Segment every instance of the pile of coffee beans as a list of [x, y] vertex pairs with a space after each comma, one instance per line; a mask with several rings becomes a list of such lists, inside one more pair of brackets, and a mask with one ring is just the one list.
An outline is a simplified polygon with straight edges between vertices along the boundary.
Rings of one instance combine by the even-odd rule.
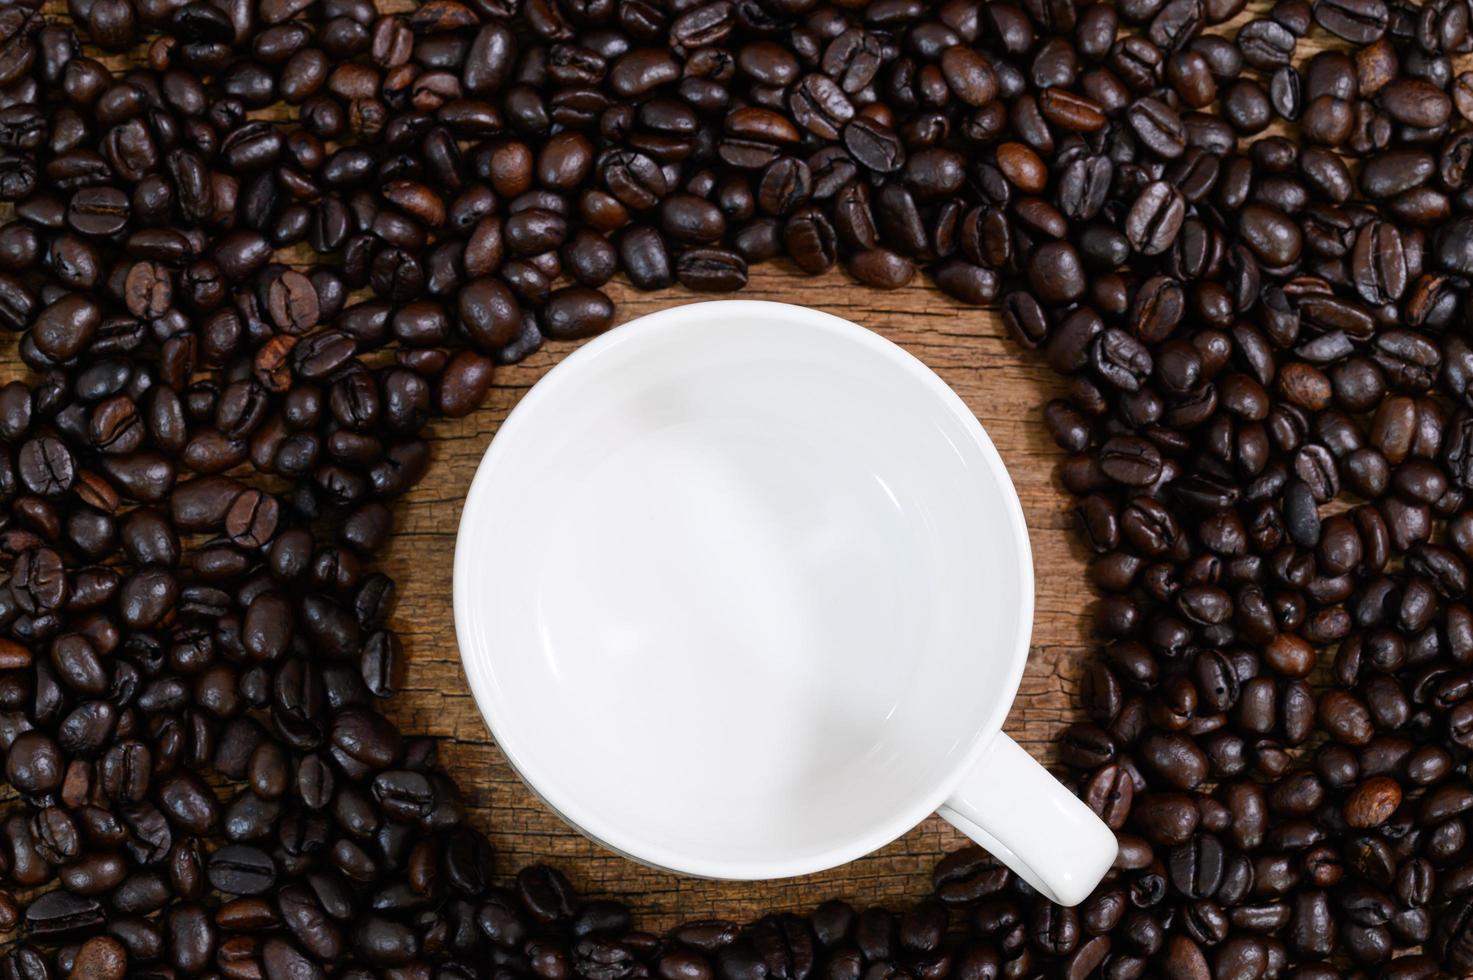
[[[1002, 0], [434, 0], [381, 11], [369, 0], [67, 0], [64, 16], [26, 0], [0, 6], [0, 201], [0, 318], [32, 376], [0, 386], [0, 746], [11, 797], [0, 816], [0, 978], [473, 978], [560, 980], [992, 980], [996, 978], [1420, 978], [1473, 974], [1473, 498], [1473, 74], [1469, 0]], [[1082, 796], [1120, 835], [1118, 869], [1078, 910], [1055, 907], [975, 848], [939, 864], [933, 894], [902, 914], [829, 902], [810, 915], [688, 924], [661, 938], [636, 930], [621, 903], [578, 900], [560, 872], [538, 865], [498, 878], [486, 837], [468, 825], [432, 742], [403, 736], [374, 706], [394, 692], [403, 650], [388, 622], [395, 587], [373, 564], [393, 530], [392, 503], [426, 472], [426, 421], [476, 409], [498, 364], [607, 328], [615, 312], [602, 287], [620, 273], [639, 289], [738, 290], [752, 263], [781, 258], [809, 275], [841, 266], [864, 285], [898, 289], [922, 272], [959, 302], [999, 305], [1009, 332], [1068, 378], [1068, 396], [1045, 409], [1092, 561], [1101, 649], [1084, 676], [1082, 716], [1059, 743]]]

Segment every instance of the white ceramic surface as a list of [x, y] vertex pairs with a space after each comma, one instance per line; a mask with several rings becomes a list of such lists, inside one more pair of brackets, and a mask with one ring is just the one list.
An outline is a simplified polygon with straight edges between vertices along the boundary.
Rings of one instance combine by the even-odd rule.
[[884, 845], [937, 809], [1055, 899], [1073, 904], [1090, 891], [1115, 857], [1115, 837], [1000, 730], [1026, 661], [1033, 608], [1033, 570], [1021, 509], [1000, 458], [966, 405], [920, 361], [877, 335], [828, 314], [783, 304], [727, 300], [673, 308], [626, 324], [572, 352], [523, 398], [492, 441], [466, 499], [455, 555], [454, 608], [463, 664], [477, 703], [510, 763], [550, 806], [591, 837], [642, 861], [693, 875], [742, 879], [797, 875], [841, 864]]

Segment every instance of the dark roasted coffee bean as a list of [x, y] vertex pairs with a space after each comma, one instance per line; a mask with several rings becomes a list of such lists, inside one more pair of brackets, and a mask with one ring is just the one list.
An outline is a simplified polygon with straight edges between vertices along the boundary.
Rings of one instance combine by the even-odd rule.
[[[96, 928], [105, 921], [103, 910], [95, 899], [75, 895], [60, 889], [41, 895], [27, 906], [23, 921], [31, 936], [38, 938], [76, 935]], [[44, 976], [44, 972], [34, 975]]]
[[676, 259], [675, 276], [679, 283], [689, 289], [705, 292], [727, 292], [741, 289], [747, 283], [747, 261], [735, 251], [717, 248], [694, 248], [684, 252]]
[[809, 205], [793, 212], [784, 223], [782, 234], [784, 250], [799, 268], [810, 274], [820, 273], [832, 267], [837, 257], [837, 236], [832, 224], [822, 211]]
[[1076, 249], [1068, 242], [1053, 242], [1041, 246], [1029, 257], [1028, 270], [1030, 284], [1035, 294], [1046, 302], [1060, 304], [1071, 302], [1083, 296], [1087, 286], [1083, 263]]
[[602, 292], [582, 286], [570, 286], [555, 291], [551, 294], [543, 311], [542, 329], [546, 335], [555, 339], [567, 339], [590, 336], [603, 331], [611, 325], [614, 312], [613, 305]]
[[1266, 71], [1271, 71], [1288, 63], [1292, 58], [1296, 44], [1296, 38], [1290, 31], [1275, 21], [1260, 19], [1248, 22], [1238, 31], [1236, 43], [1244, 59], [1250, 66]]
[[901, 288], [909, 283], [916, 273], [914, 264], [902, 256], [884, 249], [877, 248], [860, 252], [848, 260], [847, 267], [851, 275], [862, 284], [876, 288], [889, 289]]
[[828, 74], [809, 74], [796, 85], [788, 97], [788, 104], [797, 123], [814, 135], [825, 140], [836, 140], [845, 127], [854, 117], [854, 107], [847, 94], [848, 90]]
[[895, 172], [903, 165], [905, 157], [903, 146], [898, 136], [891, 130], [865, 117], [858, 117], [845, 125], [841, 135], [845, 146], [856, 161], [869, 170], [882, 174]]
[[130, 199], [119, 189], [104, 186], [100, 187], [84, 187], [73, 195], [67, 207], [67, 224], [81, 235], [96, 237], [113, 236], [127, 227], [130, 214]]
[[953, 258], [938, 265], [931, 272], [934, 281], [939, 289], [950, 296], [972, 305], [984, 306], [993, 303], [999, 294], [1001, 283], [1000, 278], [994, 270]]
[[1155, 98], [1148, 97], [1139, 100], [1130, 107], [1127, 117], [1137, 137], [1144, 146], [1157, 156], [1168, 159], [1178, 157], [1186, 148], [1186, 132], [1179, 114], [1165, 103]]
[[1133, 249], [1146, 255], [1158, 255], [1170, 248], [1181, 228], [1185, 215], [1185, 203], [1179, 190], [1164, 182], [1156, 181], [1143, 188], [1130, 208], [1125, 221], [1125, 233]]
[[1383, 0], [1318, 0], [1313, 7], [1315, 21], [1328, 31], [1343, 39], [1356, 44], [1366, 44], [1376, 40], [1385, 32], [1391, 19], [1387, 5]]
[[658, 232], [650, 227], [634, 227], [622, 234], [619, 241], [621, 264], [633, 284], [639, 289], [650, 290], [665, 288], [675, 281], [669, 254]]
[[1244, 208], [1239, 218], [1239, 234], [1262, 262], [1274, 266], [1285, 266], [1299, 258], [1302, 247], [1302, 232], [1285, 214], [1271, 207], [1254, 203]]

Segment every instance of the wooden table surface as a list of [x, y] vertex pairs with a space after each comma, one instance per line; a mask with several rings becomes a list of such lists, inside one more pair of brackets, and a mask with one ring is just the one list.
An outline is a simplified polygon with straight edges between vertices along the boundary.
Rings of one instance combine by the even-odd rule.
[[[841, 868], [803, 878], [757, 883], [712, 882], [657, 872], [606, 851], [569, 828], [526, 789], [491, 739], [467, 690], [458, 657], [451, 611], [451, 569], [457, 520], [473, 471], [500, 423], [528, 388], [573, 345], [552, 343], [523, 364], [500, 370], [488, 406], [467, 418], [435, 424], [432, 440], [433, 460], [427, 478], [396, 511], [396, 533], [385, 568], [401, 587], [394, 623], [404, 640], [408, 664], [403, 690], [387, 707], [405, 731], [442, 737], [441, 758], [461, 784], [474, 822], [488, 832], [499, 853], [499, 870], [507, 874], [530, 861], [549, 861], [561, 867], [583, 893], [619, 897], [637, 908], [642, 926], [658, 930], [686, 919], [714, 915], [745, 920], [771, 910], [805, 910], [828, 896], [901, 907], [928, 893], [935, 860], [964, 839], [936, 816], [881, 851]], [[800, 302], [872, 328], [918, 356], [958, 392], [982, 422], [1010, 470], [1025, 511], [1035, 561], [1037, 609], [1030, 661], [1006, 729], [1040, 759], [1051, 759], [1052, 741], [1070, 715], [1085, 647], [1088, 602], [1082, 550], [1072, 541], [1070, 503], [1053, 474], [1061, 453], [1048, 438], [1040, 421], [1042, 406], [1061, 386], [1039, 357], [1014, 345], [991, 310], [964, 309], [926, 283], [891, 293], [859, 287], [838, 272], [811, 280], [779, 264], [756, 269], [742, 298]], [[651, 294], [615, 289], [619, 321], [704, 297], [679, 289]]]

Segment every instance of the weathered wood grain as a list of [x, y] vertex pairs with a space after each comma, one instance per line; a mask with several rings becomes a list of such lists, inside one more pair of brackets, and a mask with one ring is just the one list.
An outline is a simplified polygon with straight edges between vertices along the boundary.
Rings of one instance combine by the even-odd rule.
[[[496, 428], [526, 390], [571, 346], [556, 343], [521, 365], [501, 370], [488, 406], [467, 418], [434, 426], [433, 461], [429, 475], [400, 508], [386, 569], [401, 586], [395, 624], [404, 638], [409, 664], [405, 689], [388, 707], [406, 731], [443, 736], [442, 757], [460, 782], [475, 821], [489, 832], [507, 872], [529, 861], [555, 860], [582, 890], [625, 898], [641, 912], [647, 927], [661, 928], [684, 918], [713, 915], [747, 918], [766, 910], [807, 908], [826, 897], [840, 895], [862, 903], [904, 904], [926, 894], [934, 861], [962, 838], [936, 817], [876, 854], [822, 875], [765, 883], [719, 883], [656, 872], [600, 849], [570, 829], [531, 796], [491, 741], [461, 675], [452, 621], [450, 572], [455, 532], [465, 489]], [[1058, 391], [1058, 381], [1040, 362], [1006, 338], [995, 312], [962, 308], [927, 285], [889, 293], [860, 288], [838, 274], [810, 280], [780, 266], [757, 269], [743, 298], [799, 302], [854, 320], [902, 345], [939, 373], [973, 409], [996, 444], [1017, 486], [1028, 523], [1037, 574], [1037, 611], [1031, 658], [1007, 730], [1040, 758], [1049, 759], [1050, 741], [1069, 714], [1086, 641], [1084, 622], [1088, 599], [1081, 553], [1070, 543], [1068, 501], [1052, 474], [1059, 455], [1039, 423], [1040, 407]], [[619, 321], [700, 297], [678, 289], [651, 295], [618, 290]]]

